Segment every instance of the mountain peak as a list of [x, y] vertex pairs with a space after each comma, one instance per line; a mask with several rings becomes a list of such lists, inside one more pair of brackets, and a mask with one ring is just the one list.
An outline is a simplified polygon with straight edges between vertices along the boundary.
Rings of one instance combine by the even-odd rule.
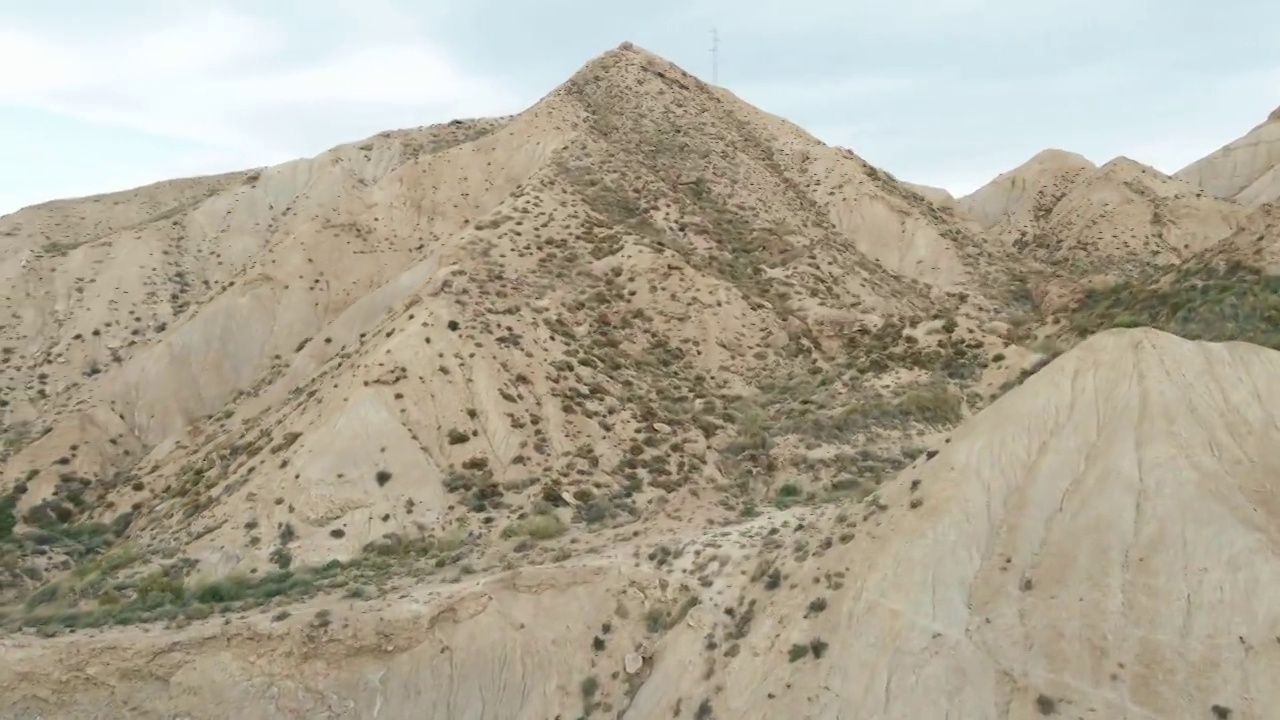
[[617, 46], [602, 53], [587, 61], [579, 71], [587, 70], [602, 65], [607, 65], [614, 62], [632, 60], [630, 61], [663, 60], [662, 58], [629, 41], [624, 41]]
[[700, 80], [672, 62], [629, 41], [625, 41], [614, 48], [604, 52], [590, 60], [571, 76], [567, 84], [577, 82], [597, 82], [607, 76], [638, 70], [673, 76], [685, 81], [692, 81], [702, 85]]
[[1101, 173], [1113, 175], [1116, 174], [1125, 174], [1130, 175], [1137, 174], [1142, 175], [1155, 173], [1159, 173], [1158, 170], [1124, 155], [1118, 155], [1105, 163], [1098, 169]]
[[542, 100], [555, 103], [564, 98], [577, 98], [578, 103], [587, 98], [596, 98], [586, 104], [595, 108], [590, 112], [601, 112], [598, 100], [606, 96], [614, 98], [611, 105], [624, 96], [637, 100], [639, 95], [646, 95], [655, 100], [653, 91], [661, 92], [660, 87], [648, 81], [655, 79], [668, 89], [680, 93], [697, 92], [708, 95], [712, 89], [709, 85], [669, 60], [627, 41], [590, 59]]
[[1077, 166], [1092, 169], [1096, 168], [1095, 164], [1080, 154], [1056, 148], [1048, 148], [1039, 152], [1027, 161], [1022, 167], [1038, 165]]

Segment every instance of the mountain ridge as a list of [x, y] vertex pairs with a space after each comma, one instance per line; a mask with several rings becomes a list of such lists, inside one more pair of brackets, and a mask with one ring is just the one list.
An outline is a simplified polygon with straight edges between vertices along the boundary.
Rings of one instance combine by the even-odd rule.
[[[451, 523], [529, 514], [500, 498], [530, 495], [608, 497], [590, 517], [635, 519], [643, 479], [633, 458], [674, 443], [665, 456], [645, 459], [662, 494], [746, 472], [765, 472], [734, 504], [766, 491], [778, 462], [734, 439], [759, 412], [809, 444], [838, 441], [825, 424], [844, 421], [853, 402], [883, 403], [891, 414], [862, 428], [897, 456], [898, 439], [927, 430], [892, 418], [902, 393], [936, 396], [946, 409], [935, 422], [954, 423], [962, 389], [976, 380], [1000, 341], [980, 331], [992, 305], [974, 288], [959, 294], [948, 288], [981, 267], [963, 255], [983, 247], [956, 218], [845, 150], [835, 149], [638, 49], [623, 46], [596, 59], [518, 116], [379, 135], [300, 161], [257, 171], [158, 222], [92, 242], [23, 269], [30, 277], [52, 272], [73, 288], [69, 308], [16, 331], [43, 351], [12, 371], [31, 392], [14, 399], [36, 418], [64, 418], [15, 438], [6, 475], [23, 486], [16, 510], [31, 526], [61, 518], [128, 524], [131, 539], [150, 546], [176, 542], [215, 573], [354, 557], [389, 538], [430, 536]], [[108, 312], [123, 305], [133, 327], [77, 321], [76, 307]], [[813, 393], [827, 409], [816, 421], [805, 420], [794, 392]], [[911, 359], [915, 369], [895, 376], [880, 351]], [[375, 496], [351, 478], [421, 477], [413, 484], [378, 479]], [[847, 352], [857, 333], [879, 333], [876, 347]], [[624, 441], [618, 425], [652, 437], [649, 446]], [[960, 332], [936, 333], [940, 313], [953, 317]], [[262, 468], [255, 459], [269, 447], [279, 466]], [[723, 445], [741, 457], [716, 460]], [[93, 278], [69, 268], [98, 266]], [[249, 485], [276, 487], [268, 497]], [[168, 299], [148, 288], [171, 287]]]
[[1280, 107], [1268, 114], [1267, 119], [1242, 136], [1176, 172], [1174, 176], [1203, 187], [1208, 192], [1219, 197], [1236, 200], [1251, 209], [1280, 199]]
[[0, 369], [0, 642], [0, 717], [50, 716], [235, 717], [671, 717], [964, 718], [1255, 716], [1279, 700], [1273, 611], [1257, 602], [1275, 581], [1273, 484], [1280, 366], [1267, 264], [1280, 241], [1271, 204], [1254, 209], [1121, 156], [1101, 166], [1062, 150], [1043, 151], [965, 199], [909, 184], [629, 42], [598, 55], [520, 114], [387, 132], [281, 165], [39, 207], [1, 218]]

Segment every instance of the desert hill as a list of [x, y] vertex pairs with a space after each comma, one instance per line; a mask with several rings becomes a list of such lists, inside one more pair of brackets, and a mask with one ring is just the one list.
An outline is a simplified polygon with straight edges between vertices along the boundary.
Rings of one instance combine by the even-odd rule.
[[961, 209], [956, 198], [948, 191], [942, 188], [906, 182], [900, 182], [903, 186], [912, 191], [917, 193], [928, 200], [940, 206], [945, 207], [955, 212]]
[[1231, 142], [1203, 158], [1178, 171], [1174, 176], [1203, 188], [1209, 193], [1218, 197], [1232, 199], [1251, 209], [1280, 199], [1280, 107], [1262, 123], [1240, 138]]
[[[56, 595], [42, 612], [83, 611], [85, 597], [53, 581], [64, 568], [108, 549], [131, 558], [121, 582], [136, 583], [169, 566], [157, 553], [179, 553], [183, 573], [204, 579], [349, 561], [376, 550], [404, 554], [449, 546], [448, 556], [480, 569], [511, 560], [511, 547], [542, 554], [531, 538], [590, 532], [667, 517], [666, 503], [721, 523], [754, 511], [785, 484], [807, 497], [866, 493], [920, 452], [923, 441], [987, 401], [968, 389], [1018, 373], [1017, 363], [985, 372], [1005, 341], [981, 328], [998, 316], [1002, 257], [966, 222], [843, 149], [833, 148], [636, 47], [624, 46], [595, 59], [536, 105], [515, 116], [383, 134], [312, 158], [221, 179], [182, 181], [190, 193], [161, 203], [148, 188], [110, 199], [132, 223], [105, 226], [61, 255], [40, 251], [24, 255], [24, 289], [6, 301], [33, 319], [6, 329], [7, 479], [16, 490], [9, 591], [18, 595], [43, 585]], [[6, 219], [29, 247], [53, 225], [36, 208]], [[91, 200], [63, 203], [62, 215], [91, 215]]]
[[1259, 206], [1250, 213], [1234, 234], [1201, 252], [1199, 260], [1203, 263], [1228, 264], [1239, 264], [1252, 267], [1266, 275], [1280, 275], [1280, 225], [1280, 205], [1269, 203]]
[[1080, 155], [1048, 149], [961, 200], [961, 207], [988, 231], [1010, 243], [1016, 250], [1060, 273], [1080, 278], [1100, 271], [1130, 275], [1151, 264], [1172, 265], [1228, 236], [1237, 226], [1246, 212], [1240, 205], [1209, 196], [1195, 186], [1124, 157], [1116, 158], [1098, 168]]
[[1150, 271], [1084, 292], [1077, 306], [1067, 313], [1062, 329], [1067, 334], [1079, 338], [1109, 327], [1150, 326], [1193, 339], [1216, 341], [1244, 341], [1280, 350], [1280, 210], [1274, 205], [1263, 205], [1250, 214], [1233, 235], [1193, 256], [1174, 269]]
[[1024, 226], [1051, 212], [1055, 203], [1069, 191], [1076, 181], [1096, 170], [1096, 166], [1083, 156], [1058, 149], [1048, 149], [1038, 153], [1020, 166], [1002, 174], [969, 195], [959, 199], [962, 208], [987, 230], [1003, 223], [1013, 226]]
[[[1273, 205], [1253, 209], [1122, 158], [1103, 165], [1049, 150], [966, 198], [908, 183], [625, 42], [516, 115], [387, 132], [288, 164], [31, 207], [0, 220], [0, 655], [0, 717], [123, 717], [806, 718], [1260, 717], [1278, 700], [1274, 614], [1257, 600], [1269, 583], [1280, 356], [1265, 328], [1280, 326], [1268, 294], [1279, 240]], [[1046, 302], [1055, 282], [1066, 283], [1072, 302]]]
[[[230, 622], [197, 619], [162, 633], [119, 628], [51, 639], [5, 638], [0, 688], [6, 714], [82, 716], [95, 712], [134, 717], [206, 716], [209, 706], [234, 717], [449, 717], [487, 719], [587, 716], [712, 718], [837, 717], [1091, 718], [1264, 717], [1280, 696], [1275, 610], [1257, 600], [1280, 571], [1271, 548], [1280, 516], [1273, 491], [1280, 391], [1280, 353], [1248, 344], [1199, 344], [1151, 330], [1113, 330], [1085, 341], [986, 409], [859, 505], [796, 508], [720, 529], [691, 529], [658, 540], [618, 542], [594, 556], [441, 586], [424, 579], [382, 600], [330, 599]], [[43, 668], [57, 667], [62, 679], [53, 683]]]

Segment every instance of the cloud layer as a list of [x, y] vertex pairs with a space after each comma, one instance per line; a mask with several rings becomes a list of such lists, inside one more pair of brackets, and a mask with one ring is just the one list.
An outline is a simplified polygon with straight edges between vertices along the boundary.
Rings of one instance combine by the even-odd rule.
[[[0, 73], [0, 129], [8, 139], [0, 140], [0, 160], [32, 162], [39, 154], [16, 144], [17, 137], [32, 140], [30, 125], [55, 119], [156, 138], [165, 157], [150, 158], [150, 179], [279, 162], [396, 126], [410, 126], [447, 117], [506, 113], [518, 108], [520, 98], [491, 79], [468, 74], [435, 46], [386, 14], [377, 28], [377, 13], [361, 13], [361, 22], [344, 27], [338, 42], [309, 48], [305, 29], [224, 7], [155, 19], [145, 15], [124, 18], [109, 32], [76, 35], [55, 32], [48, 27], [0, 18], [0, 67], [20, 70]], [[102, 169], [99, 190], [113, 189], [136, 180], [134, 173]], [[56, 162], [60, 138], [49, 136], [45, 155]]]

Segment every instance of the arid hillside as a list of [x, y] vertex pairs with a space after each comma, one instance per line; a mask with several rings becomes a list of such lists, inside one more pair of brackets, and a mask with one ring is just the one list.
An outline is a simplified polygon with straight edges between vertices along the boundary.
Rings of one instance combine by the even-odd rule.
[[1232, 199], [1249, 208], [1253, 208], [1280, 200], [1280, 108], [1276, 108], [1265, 121], [1243, 136], [1175, 173], [1176, 177], [1201, 187], [1214, 196]]
[[1095, 288], [1083, 294], [1078, 306], [1064, 316], [1062, 328], [1067, 337], [1081, 338], [1110, 327], [1154, 327], [1188, 338], [1213, 341], [1244, 341], [1280, 350], [1280, 210], [1274, 205], [1263, 205], [1250, 214], [1237, 232], [1171, 270], [1149, 272], [1115, 283]]
[[966, 198], [908, 183], [625, 42], [516, 115], [388, 132], [284, 165], [42, 204], [0, 221], [0, 716], [190, 718], [810, 718], [1261, 717], [1280, 697], [1274, 612], [1256, 602], [1270, 582], [1280, 376], [1280, 306], [1269, 301], [1280, 240], [1273, 205], [1246, 205], [1120, 157], [1098, 168], [1080, 156], [1049, 150]]
[[52, 638], [23, 636], [5, 639], [0, 691], [8, 716], [215, 717], [273, 717], [628, 718], [881, 718], [962, 717], [968, 719], [1265, 717], [1280, 695], [1276, 609], [1258, 600], [1280, 572], [1272, 547], [1280, 513], [1275, 498], [1280, 397], [1280, 353], [1250, 345], [1194, 343], [1152, 330], [1115, 330], [1089, 339], [978, 415], [861, 503], [803, 506], [715, 529], [691, 527], [659, 537], [623, 539], [548, 568], [523, 568], [494, 577], [465, 576], [449, 585], [423, 579], [376, 600], [355, 593], [226, 621], [194, 619], [162, 632], [117, 628]]
[[[1001, 383], [1036, 358], [1029, 352], [985, 373], [1005, 341], [983, 328], [1000, 315], [1003, 257], [971, 225], [848, 152], [830, 147], [643, 51], [626, 45], [594, 60], [535, 106], [513, 117], [388, 133], [306, 160], [229, 177], [171, 183], [108, 197], [49, 204], [4, 219], [17, 239], [13, 271], [25, 280], [6, 302], [22, 322], [6, 325], [6, 479], [15, 489], [7, 587], [11, 599], [44, 588], [15, 622], [44, 624], [60, 612], [88, 613], [102, 623], [134, 606], [98, 607], [105, 588], [135, 601], [146, 578], [177, 575], [201, 580], [354, 561], [371, 553], [428, 554], [482, 569], [542, 551], [533, 540], [653, 521], [729, 522], [772, 502], [782, 486], [801, 498], [867, 493], [921, 452], [925, 437], [953, 426], [990, 396], [974, 389]], [[92, 591], [59, 576], [73, 567], [94, 577]], [[80, 565], [89, 559], [112, 567], [102, 578]]]
[[1055, 271], [1079, 278], [1101, 272], [1131, 274], [1152, 265], [1172, 265], [1226, 237], [1236, 228], [1246, 211], [1242, 206], [1208, 195], [1196, 186], [1121, 156], [1098, 168], [1079, 155], [1049, 149], [959, 201], [962, 208], [992, 234], [1010, 243], [1017, 251]]

